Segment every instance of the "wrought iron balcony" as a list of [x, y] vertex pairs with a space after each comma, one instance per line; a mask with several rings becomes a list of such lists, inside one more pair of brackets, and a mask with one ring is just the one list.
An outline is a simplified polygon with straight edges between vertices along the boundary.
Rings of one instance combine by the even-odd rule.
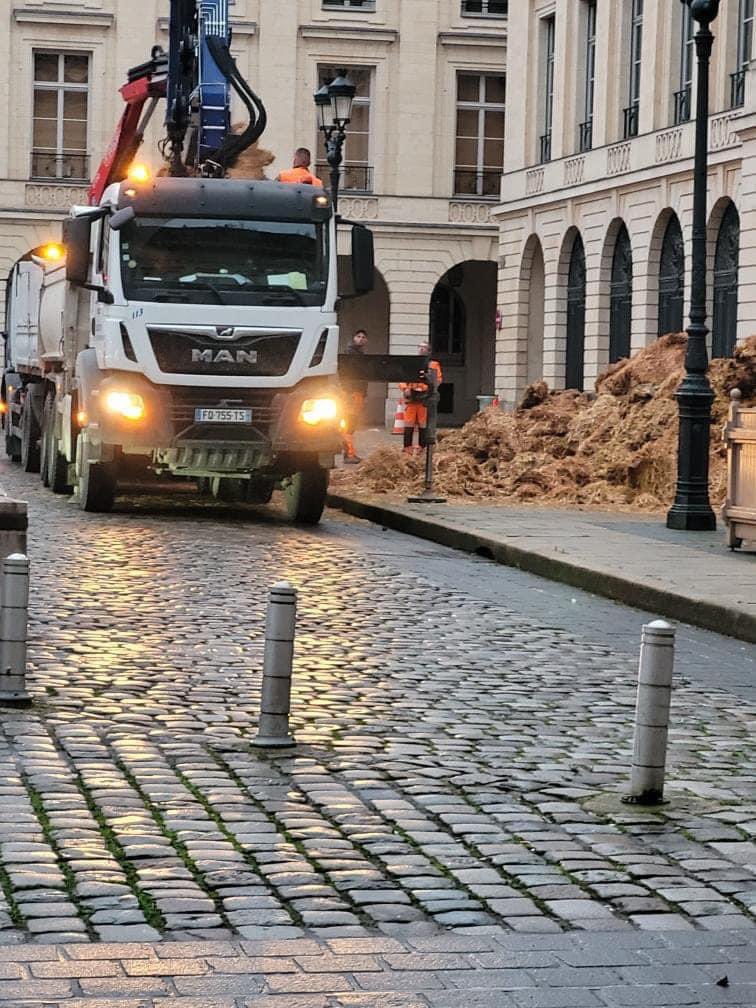
[[540, 163], [546, 163], [551, 161], [551, 145], [552, 137], [551, 130], [540, 137]]
[[730, 108], [738, 108], [744, 106], [745, 92], [745, 86], [746, 70], [742, 69], [730, 75], [731, 86]]
[[456, 169], [454, 176], [454, 196], [464, 197], [497, 198], [500, 193], [500, 183], [502, 171], [497, 169], [472, 170], [468, 169]]
[[375, 0], [322, 0], [322, 5], [323, 9], [354, 9], [370, 11], [375, 11]]
[[49, 151], [32, 151], [30, 177], [33, 179], [71, 181], [84, 182], [89, 181], [89, 155], [81, 153], [61, 153]]
[[508, 14], [508, 0], [462, 0], [461, 9], [461, 15], [472, 15], [494, 17], [506, 17]]
[[689, 121], [691, 117], [691, 88], [689, 87], [682, 90], [675, 92], [673, 96], [674, 100], [674, 125], [679, 125]]
[[592, 149], [592, 118], [579, 125], [579, 152], [582, 153], [586, 152]]
[[[354, 165], [346, 164], [341, 166], [339, 188], [342, 193], [354, 192], [361, 193], [373, 193], [374, 166], [368, 165]], [[315, 167], [316, 174], [323, 180], [324, 184], [329, 185], [331, 167], [325, 162], [318, 162]]]
[[623, 135], [624, 139], [632, 138], [637, 136], [639, 131], [639, 106], [637, 102], [623, 110], [623, 116], [624, 120], [623, 129]]

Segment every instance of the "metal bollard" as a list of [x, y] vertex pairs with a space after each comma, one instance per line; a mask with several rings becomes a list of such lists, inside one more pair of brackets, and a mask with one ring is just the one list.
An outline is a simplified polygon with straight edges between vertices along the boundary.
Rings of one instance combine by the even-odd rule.
[[290, 747], [296, 744], [289, 730], [292, 666], [295, 632], [297, 591], [290, 583], [283, 581], [271, 587], [266, 622], [261, 708], [257, 736], [251, 744], [257, 747]]
[[664, 780], [674, 657], [675, 629], [665, 621], [659, 620], [643, 626], [640, 655], [633, 759], [630, 792], [623, 800], [628, 803], [650, 805], [663, 803]]
[[2, 563], [2, 592], [0, 614], [0, 703], [7, 705], [28, 706], [32, 701], [25, 687], [29, 584], [29, 561], [27, 555], [16, 553], [5, 558]]

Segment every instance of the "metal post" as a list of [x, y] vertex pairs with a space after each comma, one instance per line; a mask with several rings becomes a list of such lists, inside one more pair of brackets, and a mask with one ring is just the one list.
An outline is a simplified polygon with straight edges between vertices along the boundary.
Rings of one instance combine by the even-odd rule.
[[643, 626], [640, 654], [633, 761], [631, 779], [630, 794], [622, 800], [627, 803], [651, 805], [663, 803], [664, 778], [674, 657], [675, 629], [665, 621], [659, 620]]
[[295, 632], [297, 591], [289, 582], [284, 581], [276, 584], [271, 588], [267, 613], [260, 717], [257, 736], [252, 743], [255, 747], [290, 747], [296, 744], [289, 730], [292, 666]]
[[707, 234], [707, 182], [709, 91], [709, 68], [713, 39], [709, 26], [718, 14], [718, 0], [682, 0], [690, 5], [693, 16], [700, 24], [695, 39], [697, 58], [697, 92], [693, 202], [693, 229], [690, 319], [685, 364], [686, 374], [676, 393], [679, 411], [678, 468], [675, 500], [667, 516], [666, 527], [679, 530], [707, 531], [716, 529], [716, 519], [709, 500], [709, 456], [711, 409], [714, 395], [706, 373], [708, 368], [706, 310]]
[[2, 596], [0, 614], [0, 703], [17, 706], [28, 706], [32, 700], [25, 687], [29, 584], [29, 559], [24, 554], [16, 553], [5, 558], [2, 563]]
[[435, 494], [433, 488], [433, 460], [434, 448], [437, 442], [437, 417], [439, 397], [436, 370], [430, 367], [430, 357], [425, 368], [425, 381], [428, 385], [427, 406], [427, 417], [425, 433], [426, 448], [424, 489], [422, 494], [410, 496], [406, 499], [411, 503], [445, 503], [446, 499]]
[[338, 204], [340, 180], [340, 168], [343, 160], [342, 150], [345, 139], [345, 133], [336, 129], [327, 135], [326, 144], [326, 152], [327, 161], [330, 167], [330, 181], [331, 197], [334, 215], [338, 215]]

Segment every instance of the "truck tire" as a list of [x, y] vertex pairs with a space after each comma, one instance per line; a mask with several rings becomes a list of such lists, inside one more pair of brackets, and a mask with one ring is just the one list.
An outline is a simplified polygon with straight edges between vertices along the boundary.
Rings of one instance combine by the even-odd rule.
[[32, 392], [30, 388], [26, 394], [22, 408], [21, 421], [21, 432], [20, 459], [23, 470], [28, 473], [34, 473], [39, 472], [41, 459], [40, 442], [41, 429], [32, 404]]
[[274, 490], [274, 482], [270, 479], [246, 480], [243, 500], [248, 503], [261, 505], [270, 503]]
[[78, 483], [78, 502], [81, 509], [88, 512], [102, 513], [111, 512], [114, 503], [116, 487], [116, 475], [115, 468], [112, 463], [92, 462], [82, 457], [81, 464], [81, 473]]
[[54, 430], [55, 412], [54, 406], [55, 400], [53, 395], [47, 395], [43, 410], [43, 421], [41, 441], [41, 464], [40, 471], [43, 484], [48, 487], [56, 494], [71, 494], [73, 489], [68, 478], [68, 463], [66, 458], [58, 449], [58, 443]]
[[6, 432], [5, 437], [5, 449], [7, 457], [14, 462], [19, 462], [21, 455], [21, 446], [20, 439], [15, 435], [9, 433], [11, 423], [10, 412], [5, 415]]
[[329, 477], [328, 470], [314, 464], [290, 476], [283, 486], [285, 496], [287, 515], [292, 521], [303, 524], [314, 525], [320, 521], [325, 505]]

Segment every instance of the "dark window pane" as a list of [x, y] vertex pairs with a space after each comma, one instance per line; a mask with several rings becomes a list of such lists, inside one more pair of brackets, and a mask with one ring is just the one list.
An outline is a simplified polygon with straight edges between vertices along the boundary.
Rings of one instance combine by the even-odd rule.
[[35, 81], [58, 81], [58, 71], [59, 59], [57, 54], [43, 53], [35, 53], [34, 58]]
[[486, 77], [486, 102], [493, 103], [504, 104], [506, 100], [506, 79], [503, 77]]
[[71, 83], [77, 83], [82, 84], [88, 82], [88, 71], [89, 61], [87, 55], [66, 55], [64, 58], [64, 81]]
[[458, 100], [463, 101], [480, 102], [480, 79], [478, 75], [473, 76], [464, 74], [458, 74]]

